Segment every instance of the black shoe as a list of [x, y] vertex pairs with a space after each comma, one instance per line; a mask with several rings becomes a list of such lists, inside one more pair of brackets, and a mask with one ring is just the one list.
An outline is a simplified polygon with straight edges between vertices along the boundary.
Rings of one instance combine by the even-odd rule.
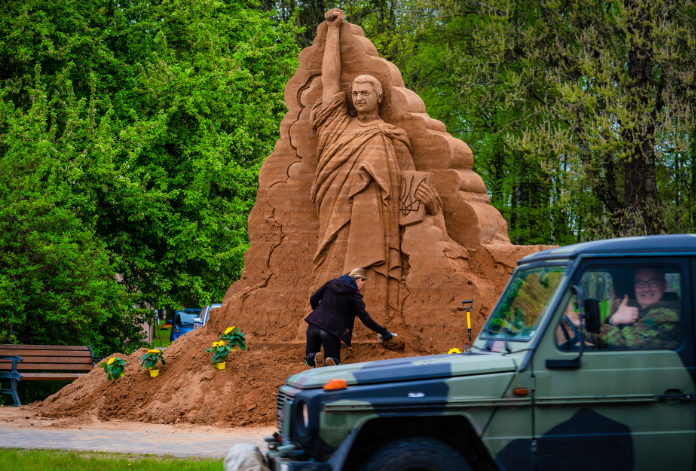
[[322, 352], [319, 352], [315, 354], [314, 359], [314, 366], [317, 367], [321, 367], [326, 366], [324, 359], [324, 356]]
[[339, 364], [341, 364], [333, 358], [329, 357], [327, 359], [326, 357], [325, 364], [327, 366], [335, 366]]

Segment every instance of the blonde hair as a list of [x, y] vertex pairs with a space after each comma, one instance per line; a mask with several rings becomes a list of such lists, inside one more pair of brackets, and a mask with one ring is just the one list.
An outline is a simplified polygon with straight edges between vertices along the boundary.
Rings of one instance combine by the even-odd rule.
[[364, 74], [360, 75], [353, 80], [353, 83], [367, 83], [371, 84], [374, 90], [377, 95], [380, 102], [383, 96], [383, 90], [381, 84], [378, 79], [370, 75]]
[[367, 271], [361, 268], [356, 268], [352, 270], [351, 270], [348, 275], [354, 280], [360, 278], [367, 280]]

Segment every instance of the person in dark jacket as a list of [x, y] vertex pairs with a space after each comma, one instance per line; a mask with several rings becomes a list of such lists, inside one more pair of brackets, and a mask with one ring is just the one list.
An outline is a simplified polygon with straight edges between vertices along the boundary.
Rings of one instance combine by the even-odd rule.
[[[367, 274], [364, 269], [358, 268], [338, 278], [329, 281], [310, 296], [310, 303], [313, 311], [305, 320], [309, 325], [307, 331], [306, 356], [306, 362], [308, 366], [331, 366], [340, 364], [340, 341], [350, 346], [351, 342], [355, 316], [357, 315], [365, 326], [381, 335], [384, 340], [390, 340], [394, 335], [374, 321], [367, 312], [361, 295], [359, 291], [367, 280]], [[320, 352], [323, 344], [324, 353]]]

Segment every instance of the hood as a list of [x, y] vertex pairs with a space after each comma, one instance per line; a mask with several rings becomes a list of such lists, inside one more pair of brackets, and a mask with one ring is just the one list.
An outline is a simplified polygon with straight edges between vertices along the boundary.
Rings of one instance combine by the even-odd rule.
[[358, 290], [357, 284], [355, 282], [349, 275], [344, 275], [339, 278], [330, 281], [329, 285], [333, 291], [337, 294], [351, 294], [357, 292]]
[[303, 389], [322, 388], [330, 379], [345, 379], [348, 385], [359, 385], [391, 382], [433, 379], [459, 376], [507, 372], [516, 371], [517, 363], [511, 355], [493, 354], [467, 354], [439, 355], [404, 358], [317, 368], [291, 376], [286, 380], [286, 384]]

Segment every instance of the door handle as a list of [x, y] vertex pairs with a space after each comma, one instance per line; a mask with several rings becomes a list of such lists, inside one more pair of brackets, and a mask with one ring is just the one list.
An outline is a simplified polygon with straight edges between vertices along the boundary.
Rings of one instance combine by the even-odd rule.
[[694, 393], [683, 393], [678, 390], [668, 390], [663, 394], [658, 396], [660, 401], [671, 402], [685, 402], [694, 401]]

